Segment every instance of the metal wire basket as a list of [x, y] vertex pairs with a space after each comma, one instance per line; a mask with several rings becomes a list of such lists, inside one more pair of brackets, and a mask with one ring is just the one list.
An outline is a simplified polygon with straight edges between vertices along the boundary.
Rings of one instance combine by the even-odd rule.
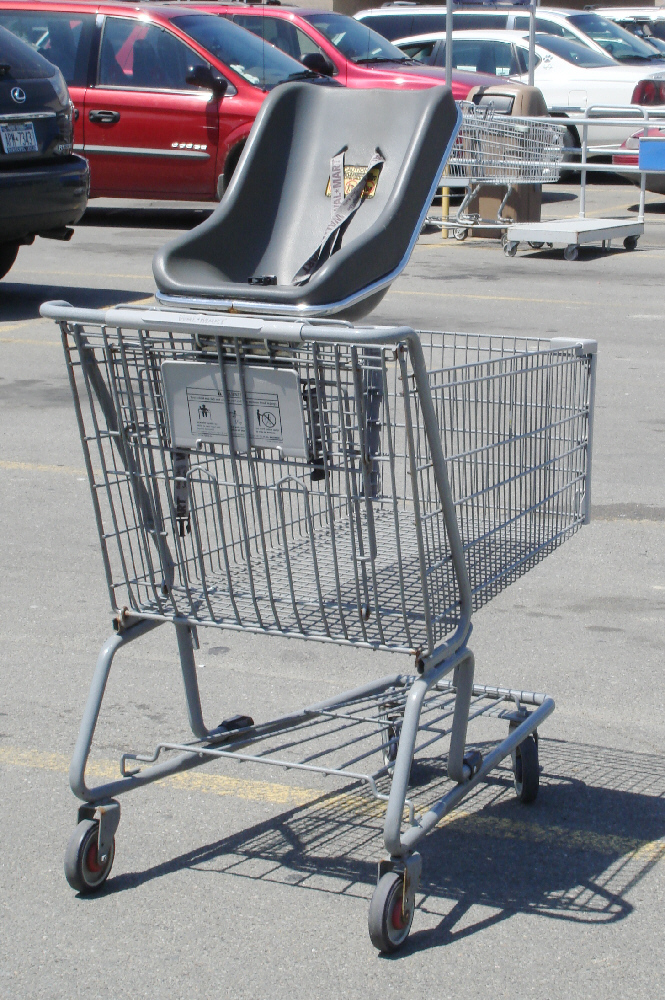
[[[404, 651], [431, 651], [460, 623], [460, 590], [439, 497], [435, 461], [422, 414], [422, 386], [417, 386], [409, 354], [393, 341], [283, 343], [267, 352], [265, 344], [179, 333], [86, 326], [85, 335], [75, 326], [63, 326], [66, 351], [81, 423], [112, 606], [145, 616]], [[549, 341], [423, 332], [420, 337], [476, 609], [550, 552], [585, 520], [590, 362], [573, 347], [553, 351]], [[174, 368], [192, 376], [201, 389], [187, 388], [186, 434], [176, 427], [168, 383]], [[207, 438], [207, 427], [242, 424], [240, 370], [243, 374], [253, 447], [218, 432]], [[288, 382], [295, 414], [290, 417], [284, 401], [269, 414], [267, 377]], [[277, 421], [283, 438], [290, 419], [297, 443], [279, 444], [267, 424]], [[223, 414], [222, 397], [234, 412]]]
[[500, 185], [553, 182], [558, 180], [564, 151], [563, 142], [565, 127], [557, 124], [495, 114], [493, 107], [480, 107], [465, 101], [462, 105], [463, 121], [449, 160], [449, 175], [455, 178], [463, 178], [475, 183], [479, 182]]

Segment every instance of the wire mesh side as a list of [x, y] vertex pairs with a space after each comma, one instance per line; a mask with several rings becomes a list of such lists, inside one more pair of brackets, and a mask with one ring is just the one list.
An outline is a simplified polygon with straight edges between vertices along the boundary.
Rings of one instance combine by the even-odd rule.
[[563, 154], [563, 139], [565, 128], [557, 124], [495, 114], [491, 108], [482, 108], [466, 102], [463, 105], [463, 120], [448, 162], [448, 172], [451, 177], [492, 184], [540, 183], [558, 181]]
[[[399, 651], [431, 651], [460, 621], [459, 592], [407, 348], [321, 343], [273, 346], [179, 335], [63, 325], [63, 334], [96, 512], [112, 605], [138, 614]], [[531, 339], [421, 333], [476, 605], [480, 605], [539, 560], [582, 522], [588, 425], [588, 360]], [[162, 363], [174, 360], [196, 361], [241, 371], [259, 366], [296, 371], [308, 450], [305, 458], [287, 458], [275, 448], [207, 443], [197, 450], [172, 446], [162, 378]]]
[[[587, 482], [592, 359], [572, 349], [551, 351], [548, 342], [518, 338], [505, 339], [479, 336], [451, 337], [453, 344], [446, 357], [446, 335], [420, 334], [429, 359], [430, 385], [441, 433], [473, 597], [475, 611], [549, 554], [584, 523]], [[425, 434], [419, 433], [416, 440], [425, 447], [418, 460], [421, 467], [428, 462]]]

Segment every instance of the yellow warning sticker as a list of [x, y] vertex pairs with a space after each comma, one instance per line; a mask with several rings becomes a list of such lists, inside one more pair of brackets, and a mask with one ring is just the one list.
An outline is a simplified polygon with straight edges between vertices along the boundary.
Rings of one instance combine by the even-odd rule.
[[[354, 165], [345, 165], [344, 170], [344, 197], [348, 196], [355, 186], [362, 178], [366, 171], [366, 166]], [[380, 165], [372, 169], [369, 174], [365, 185], [364, 194], [364, 198], [371, 198], [375, 195], [380, 169]], [[331, 196], [331, 184], [329, 177], [325, 194], [326, 198]]]

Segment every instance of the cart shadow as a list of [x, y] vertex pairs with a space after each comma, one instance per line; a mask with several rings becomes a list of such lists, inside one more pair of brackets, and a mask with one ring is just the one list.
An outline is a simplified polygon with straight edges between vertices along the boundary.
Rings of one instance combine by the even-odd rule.
[[[516, 914], [530, 914], [589, 925], [613, 923], [627, 918], [634, 908], [627, 895], [665, 853], [665, 758], [554, 740], [541, 740], [541, 757], [545, 770], [537, 804], [528, 808], [515, 801], [509, 769], [495, 771], [493, 780], [479, 786], [455, 815], [422, 843], [423, 874], [413, 932], [398, 956], [442, 946], [477, 933]], [[106, 893], [125, 891], [184, 869], [288, 885], [298, 889], [345, 895], [368, 901], [376, 882], [376, 861], [382, 854], [381, 829], [384, 808], [358, 791], [348, 789], [328, 793], [313, 801], [142, 872], [124, 874], [108, 880]], [[428, 779], [427, 802], [444, 782], [441, 761], [424, 763]], [[411, 793], [418, 809], [420, 793], [417, 786]]]
[[579, 199], [579, 194], [574, 192], [563, 192], [543, 190], [542, 193], [542, 203], [545, 204], [561, 203], [565, 202], [576, 201]]
[[[665, 200], [656, 203], [647, 201], [644, 208], [645, 215], [661, 215], [665, 214]], [[629, 211], [637, 213], [639, 212], [639, 203], [636, 203], [630, 207]], [[649, 196], [657, 196], [654, 192], [649, 192]]]
[[68, 301], [80, 308], [103, 308], [118, 304], [145, 299], [153, 295], [154, 289], [136, 290], [41, 284], [30, 282], [14, 282], [5, 279], [0, 286], [0, 322], [39, 319], [39, 308], [42, 303], [51, 299]]
[[628, 251], [622, 246], [616, 245], [606, 248], [601, 246], [585, 245], [579, 247], [578, 256], [574, 262], [565, 262], [564, 251], [561, 245], [550, 248], [545, 247], [539, 248], [527, 248], [529, 244], [520, 244], [518, 251], [518, 257], [526, 259], [539, 259], [547, 262], [557, 260], [567, 263], [580, 264], [586, 262], [592, 262], [602, 258], [607, 258], [622, 254], [638, 252], [636, 250]]

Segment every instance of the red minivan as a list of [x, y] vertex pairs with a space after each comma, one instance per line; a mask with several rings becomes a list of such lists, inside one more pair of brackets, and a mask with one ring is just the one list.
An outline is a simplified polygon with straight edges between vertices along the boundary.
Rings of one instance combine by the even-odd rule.
[[268, 91], [285, 80], [310, 78], [313, 85], [331, 84], [278, 49], [227, 20], [205, 12], [194, 4], [173, 5], [76, 2], [72, 0], [0, 0], [0, 24], [26, 41], [63, 72], [75, 109], [75, 150], [88, 157], [91, 173], [91, 197], [124, 197], [211, 201], [220, 196], [233, 170], [253, 122]]
[[[247, 4], [201, 3], [197, 0], [197, 7], [219, 14], [248, 29], [299, 61], [329, 74], [345, 86], [355, 88], [418, 89], [445, 84], [445, 69], [428, 67], [409, 58], [405, 53], [367, 25], [343, 14], [314, 8]], [[454, 70], [451, 85], [455, 100], [464, 100], [472, 87], [498, 84], [498, 78], [490, 75]]]

